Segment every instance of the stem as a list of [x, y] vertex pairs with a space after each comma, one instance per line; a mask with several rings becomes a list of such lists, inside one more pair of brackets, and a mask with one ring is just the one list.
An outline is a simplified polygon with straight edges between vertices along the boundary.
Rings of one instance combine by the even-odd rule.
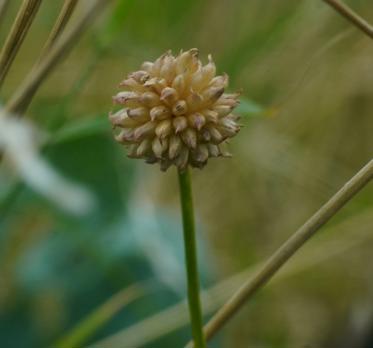
[[12, 95], [5, 107], [6, 111], [16, 114], [20, 117], [22, 117], [38, 89], [45, 80], [56, 67], [70, 52], [75, 44], [87, 28], [91, 25], [94, 18], [102, 12], [104, 8], [110, 4], [113, 0], [95, 0], [90, 3], [88, 8], [79, 20], [75, 22], [69, 31], [58, 40], [57, 40], [48, 53], [42, 60], [37, 62], [23, 81]]
[[2, 86], [5, 79], [26, 36], [37, 13], [40, 6], [42, 0], [24, 0], [18, 12], [15, 20], [3, 46], [0, 53], [0, 87]]
[[[340, 211], [343, 206], [347, 203], [373, 179], [373, 159], [372, 159], [358, 172], [308, 220], [262, 265], [255, 275], [249, 278], [210, 320], [205, 326], [204, 333], [207, 340], [213, 337], [245, 304], [259, 290], [271, 279], [292, 256], [323, 226], [335, 215]], [[193, 344], [189, 343], [187, 347], [195, 347]]]
[[55, 23], [43, 48], [41, 53], [40, 58], [41, 59], [47, 54], [56, 41], [60, 36], [63, 32], [68, 23], [69, 22], [79, 0], [65, 0], [61, 10]]
[[206, 348], [205, 338], [204, 337], [202, 328], [203, 326], [202, 322], [201, 305], [199, 295], [199, 284], [197, 264], [197, 257], [196, 246], [195, 229], [193, 205], [191, 181], [189, 169], [187, 169], [183, 172], [178, 172], [179, 180], [180, 197], [182, 214], [184, 237], [184, 241], [186, 264], [188, 288], [188, 298], [193, 340], [196, 348]]
[[373, 28], [370, 24], [351, 9], [345, 4], [337, 0], [323, 0], [332, 7], [344, 17], [362, 31], [371, 38], [373, 39]]

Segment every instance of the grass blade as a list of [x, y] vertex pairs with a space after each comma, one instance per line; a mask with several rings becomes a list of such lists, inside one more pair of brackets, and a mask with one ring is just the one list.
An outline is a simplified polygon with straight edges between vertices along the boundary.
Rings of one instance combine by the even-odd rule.
[[43, 0], [24, 0], [19, 10], [10, 32], [0, 53], [0, 89], [12, 64], [24, 40], [33, 21], [42, 1]]
[[[275, 252], [262, 266], [254, 276], [247, 279], [244, 283], [219, 310], [209, 321], [204, 328], [205, 335], [208, 340], [214, 336], [247, 302], [260, 289], [270, 280], [297, 251], [346, 204], [373, 179], [373, 158], [361, 169], [329, 200], [309, 219], [279, 248]], [[194, 347], [191, 343], [189, 347]]]
[[373, 39], [373, 26], [364, 19], [361, 17], [345, 4], [337, 0], [324, 0], [324, 3], [325, 2], [333, 8], [341, 15], [345, 18], [351, 23], [363, 32], [372, 39]]
[[57, 348], [68, 348], [79, 347], [83, 344], [112, 318], [127, 305], [145, 294], [145, 288], [139, 284], [135, 284], [123, 290], [116, 294], [91, 313], [79, 323], [66, 335], [53, 346]]
[[[344, 255], [353, 248], [357, 248], [364, 244], [371, 242], [373, 238], [371, 231], [371, 226], [373, 222], [373, 210], [369, 209], [326, 230], [325, 237], [321, 240], [315, 241], [312, 248], [308, 248], [303, 254], [297, 256], [295, 262], [283, 269], [272, 281], [272, 286], [278, 283], [318, 265], [332, 258]], [[151, 316], [117, 333], [88, 347], [91, 348], [122, 348], [124, 341], [130, 347], [142, 347], [162, 337], [187, 325], [189, 320], [187, 303], [183, 301]], [[206, 315], [210, 314], [220, 307], [235, 291], [247, 278], [253, 275], [260, 265], [255, 265], [244, 270], [220, 282], [206, 290], [202, 291], [202, 299], [204, 314]], [[337, 238], [334, 233], [338, 233]], [[350, 231], [354, 231], [353, 235]]]
[[48, 53], [37, 66], [34, 67], [26, 78], [10, 99], [6, 106], [6, 111], [20, 115], [25, 112], [33, 97], [41, 85], [58, 64], [71, 50], [85, 30], [89, 27], [96, 16], [102, 12], [103, 8], [109, 4], [112, 0], [97, 0], [92, 2], [86, 12], [69, 32], [64, 35], [56, 42]]
[[44, 57], [51, 48], [58, 38], [61, 35], [69, 21], [76, 7], [78, 0], [65, 0], [64, 4], [56, 21], [42, 50], [41, 57]]

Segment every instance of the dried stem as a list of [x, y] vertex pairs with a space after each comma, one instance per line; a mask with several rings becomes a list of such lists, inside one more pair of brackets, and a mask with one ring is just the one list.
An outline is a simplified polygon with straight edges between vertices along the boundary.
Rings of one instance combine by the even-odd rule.
[[186, 265], [188, 285], [188, 300], [192, 331], [193, 340], [196, 348], [206, 348], [206, 344], [202, 328], [203, 327], [201, 306], [199, 294], [199, 284], [197, 258], [194, 215], [190, 173], [188, 169], [184, 172], [178, 171], [180, 192], [180, 199], [182, 211], [182, 215], [184, 236], [184, 241]]
[[[373, 179], [373, 158], [356, 174], [324, 205], [302, 226], [264, 263], [257, 273], [244, 284], [241, 287], [211, 319], [204, 328], [205, 336], [207, 340], [214, 336], [233, 316], [259, 289], [263, 287], [294, 254], [303, 245], [324, 225], [351, 199], [364, 187]], [[187, 347], [193, 347], [191, 341]]]
[[0, 89], [8, 72], [15, 58], [18, 51], [24, 40], [33, 21], [42, 1], [43, 0], [24, 0], [18, 13], [13, 25], [2, 49], [0, 55]]
[[338, 12], [349, 21], [362, 31], [371, 38], [373, 39], [373, 27], [365, 20], [357, 14], [345, 4], [337, 0], [322, 0], [325, 2], [335, 9]]
[[41, 62], [34, 67], [7, 104], [6, 109], [9, 113], [14, 113], [20, 116], [24, 113], [38, 89], [60, 61], [69, 53], [76, 42], [85, 30], [92, 22], [95, 16], [101, 12], [104, 6], [108, 5], [112, 0], [96, 0], [89, 8], [82, 18], [78, 21], [72, 29], [61, 37], [53, 46]]
[[45, 56], [51, 48], [54, 43], [56, 42], [57, 38], [61, 35], [70, 19], [74, 11], [79, 0], [65, 0], [62, 8], [56, 21], [42, 50], [41, 58]]
[[[272, 287], [280, 282], [284, 282], [301, 273], [334, 258], [342, 257], [346, 259], [349, 252], [366, 243], [372, 242], [373, 236], [369, 228], [373, 223], [373, 206], [363, 212], [350, 217], [338, 223], [327, 229], [327, 236], [315, 242], [313, 246], [299, 256], [272, 280]], [[157, 341], [161, 338], [184, 327], [188, 322], [189, 317], [185, 302], [180, 301], [119, 331], [110, 336], [96, 342], [88, 348], [121, 347], [124, 341], [130, 347], [152, 347], [152, 342]], [[200, 292], [205, 315], [212, 313], [223, 304], [240, 284], [257, 271], [261, 264], [255, 264], [216, 283], [209, 288]], [[335, 232], [338, 232], [339, 243], [335, 243]], [[350, 230], [355, 230], [354, 234], [349, 234]]]

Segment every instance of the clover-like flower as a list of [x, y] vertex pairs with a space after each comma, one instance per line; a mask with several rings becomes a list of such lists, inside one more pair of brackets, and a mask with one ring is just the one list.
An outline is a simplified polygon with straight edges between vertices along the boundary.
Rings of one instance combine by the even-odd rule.
[[121, 128], [115, 137], [118, 142], [128, 146], [128, 156], [132, 158], [143, 158], [149, 163], [159, 162], [163, 171], [173, 164], [183, 171], [188, 165], [201, 168], [206, 164], [209, 157], [230, 156], [227, 152], [222, 149], [222, 145], [230, 138], [237, 134], [240, 128], [236, 122], [238, 117], [232, 114], [232, 110], [238, 105], [238, 93], [232, 94], [224, 93], [228, 83], [228, 75], [216, 76], [216, 67], [210, 55], [207, 64], [203, 66], [198, 57], [198, 49], [192, 49], [175, 57], [169, 51], [153, 62], [147, 62], [143, 63], [141, 70], [131, 73], [120, 85], [125, 91], [119, 92], [113, 99], [115, 103], [124, 107], [118, 111], [110, 114], [109, 118], [114, 128]]

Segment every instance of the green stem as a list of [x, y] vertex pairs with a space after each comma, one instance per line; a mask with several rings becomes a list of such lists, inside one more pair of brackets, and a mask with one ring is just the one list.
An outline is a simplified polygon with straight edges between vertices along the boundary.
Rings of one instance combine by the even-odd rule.
[[191, 182], [189, 170], [188, 169], [183, 172], [179, 172], [179, 183], [183, 225], [185, 254], [188, 286], [188, 299], [192, 330], [192, 334], [194, 341], [195, 348], [206, 348], [206, 344], [203, 332], [201, 305], [199, 295], [199, 284], [197, 264], [197, 257], [196, 246], [195, 229], [193, 205]]

